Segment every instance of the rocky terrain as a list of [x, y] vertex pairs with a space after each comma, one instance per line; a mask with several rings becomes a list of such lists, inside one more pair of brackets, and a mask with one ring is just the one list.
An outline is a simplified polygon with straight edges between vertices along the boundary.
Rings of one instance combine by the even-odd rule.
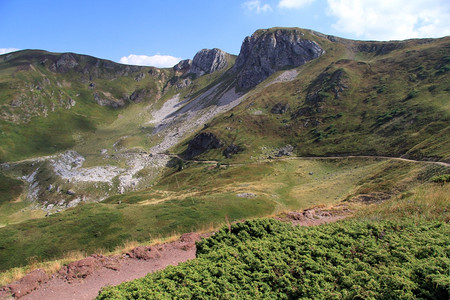
[[300, 66], [311, 60], [319, 57], [326, 52], [315, 42], [305, 38], [303, 33], [295, 30], [287, 32], [281, 29], [275, 29], [273, 30], [263, 30], [255, 32], [252, 36], [245, 39], [242, 45], [240, 53], [233, 68], [237, 75], [237, 86], [241, 89], [247, 89], [255, 86], [277, 71]]

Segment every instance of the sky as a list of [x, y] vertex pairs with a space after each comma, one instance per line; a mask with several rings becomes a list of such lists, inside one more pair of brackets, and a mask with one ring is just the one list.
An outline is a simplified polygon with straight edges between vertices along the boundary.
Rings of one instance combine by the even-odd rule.
[[93, 56], [127, 64], [150, 65], [160, 67], [171, 67], [182, 59], [193, 58], [196, 52], [204, 48], [219, 48], [231, 54], [239, 54], [242, 41], [256, 30], [273, 27], [297, 27], [311, 29], [327, 34], [358, 40], [399, 40], [412, 38], [439, 37], [450, 35], [450, 0], [444, 0], [179, 0], [129, 0], [125, 1], [83, 0], [0, 0], [0, 54], [23, 49], [39, 49], [55, 52], [71, 52]]

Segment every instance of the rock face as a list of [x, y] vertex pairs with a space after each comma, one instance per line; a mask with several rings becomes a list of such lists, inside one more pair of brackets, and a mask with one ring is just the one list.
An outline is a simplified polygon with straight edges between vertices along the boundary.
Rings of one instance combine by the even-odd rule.
[[195, 137], [189, 142], [188, 147], [185, 153], [185, 157], [188, 159], [195, 157], [208, 150], [211, 149], [221, 148], [223, 146], [223, 142], [213, 134], [204, 132], [199, 134]]
[[122, 99], [118, 99], [106, 98], [105, 96], [98, 93], [94, 93], [94, 98], [98, 105], [99, 104], [101, 106], [107, 106], [113, 108], [119, 108], [124, 106], [125, 104], [124, 100]]
[[212, 49], [203, 49], [198, 52], [194, 57], [189, 73], [197, 74], [197, 76], [201, 76], [205, 74], [209, 74], [222, 69], [226, 68], [228, 64], [226, 52], [216, 48]]
[[182, 60], [177, 64], [173, 67], [173, 70], [177, 72], [182, 72], [183, 74], [187, 72], [191, 69], [192, 65], [192, 60], [190, 59], [185, 59], [187, 60]]
[[297, 30], [287, 29], [278, 29], [276, 30], [260, 30], [256, 32], [250, 37], [246, 37], [241, 47], [240, 53], [233, 68], [237, 73], [237, 86], [241, 89], [247, 89], [255, 86], [261, 82], [276, 71], [292, 67], [300, 66], [313, 59], [320, 57], [325, 52], [316, 42], [302, 38], [304, 34]]
[[70, 53], [63, 53], [58, 59], [50, 68], [50, 70], [57, 72], [63, 73], [67, 72], [71, 69], [72, 69], [78, 65], [78, 63], [76, 59], [74, 54]]

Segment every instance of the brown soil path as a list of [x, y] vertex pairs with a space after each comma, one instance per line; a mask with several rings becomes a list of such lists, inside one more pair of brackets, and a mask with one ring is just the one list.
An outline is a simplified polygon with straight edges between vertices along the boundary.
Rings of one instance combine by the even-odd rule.
[[[148, 273], [163, 269], [171, 265], [177, 265], [182, 262], [195, 258], [196, 249], [195, 242], [211, 234], [200, 235], [196, 233], [186, 233], [177, 241], [149, 247], [144, 246], [138, 247], [123, 255], [107, 257], [99, 255], [93, 255], [64, 267], [57, 273], [48, 278], [43, 271], [36, 270], [18, 281], [0, 289], [0, 299], [47, 300], [68, 300], [95, 299], [102, 287], [110, 285], [117, 285], [123, 282], [143, 277]], [[344, 205], [339, 205], [330, 209], [319, 208], [306, 210], [301, 212], [290, 212], [285, 214], [277, 219], [300, 226], [313, 226], [336, 221], [350, 216], [353, 212]]]
[[98, 294], [102, 287], [110, 285], [117, 285], [123, 282], [143, 277], [148, 273], [163, 269], [170, 265], [177, 265], [182, 262], [195, 258], [195, 242], [201, 238], [200, 234], [192, 233], [184, 235], [177, 241], [156, 246], [148, 247], [143, 246], [134, 249], [122, 256], [105, 257], [98, 255], [93, 255], [82, 260], [72, 263], [67, 266], [62, 268], [57, 274], [53, 274], [46, 282], [39, 284], [31, 281], [24, 278], [0, 290], [0, 299], [14, 299], [39, 300], [94, 299]]
[[[450, 167], [450, 163], [439, 161], [435, 161], [419, 160], [409, 159], [401, 157], [378, 156], [362, 155], [345, 155], [341, 156], [288, 156], [268, 158], [262, 161], [269, 161], [292, 160], [318, 160], [341, 159], [355, 159], [362, 158], [371, 159], [394, 160], [414, 163], [418, 163], [431, 164], [438, 165], [446, 167]], [[200, 163], [207, 164], [216, 164], [220, 162], [211, 160], [194, 160], [196, 159], [189, 160], [185, 160], [180, 156], [176, 154], [166, 154], [168, 157], [177, 158], [186, 162]], [[248, 164], [252, 163], [231, 163], [221, 162], [222, 165], [239, 166]]]

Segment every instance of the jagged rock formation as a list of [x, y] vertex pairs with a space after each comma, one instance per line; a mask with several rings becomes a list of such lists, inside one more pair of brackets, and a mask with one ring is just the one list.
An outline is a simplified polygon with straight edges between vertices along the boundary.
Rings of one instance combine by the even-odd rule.
[[203, 49], [198, 52], [194, 57], [190, 71], [192, 73], [198, 76], [201, 76], [205, 74], [209, 74], [226, 68], [228, 64], [226, 56], [227, 56], [226, 52], [216, 48], [212, 49]]
[[177, 64], [173, 67], [173, 70], [177, 72], [181, 72], [183, 74], [188, 73], [192, 66], [192, 60], [190, 59], [185, 59], [187, 60], [182, 60]]
[[124, 106], [125, 104], [124, 100], [122, 99], [106, 98], [105, 95], [102, 95], [98, 93], [94, 93], [94, 98], [98, 105], [99, 104], [101, 106], [107, 106], [113, 108], [119, 108]]
[[71, 69], [72, 69], [79, 64], [75, 58], [74, 54], [70, 53], [64, 53], [51, 65], [49, 69], [55, 72], [63, 73], [67, 72]]
[[247, 89], [255, 86], [272, 74], [279, 70], [300, 66], [307, 62], [320, 56], [325, 52], [316, 42], [309, 40], [303, 38], [303, 34], [299, 30], [280, 29], [274, 30], [261, 30], [256, 32], [250, 37], [246, 37], [242, 45], [240, 53], [233, 68], [237, 73], [237, 86], [241, 89]]
[[192, 159], [194, 157], [199, 155], [207, 150], [219, 148], [223, 146], [223, 142], [212, 133], [203, 132], [199, 134], [190, 141], [187, 149], [184, 156], [188, 159]]

